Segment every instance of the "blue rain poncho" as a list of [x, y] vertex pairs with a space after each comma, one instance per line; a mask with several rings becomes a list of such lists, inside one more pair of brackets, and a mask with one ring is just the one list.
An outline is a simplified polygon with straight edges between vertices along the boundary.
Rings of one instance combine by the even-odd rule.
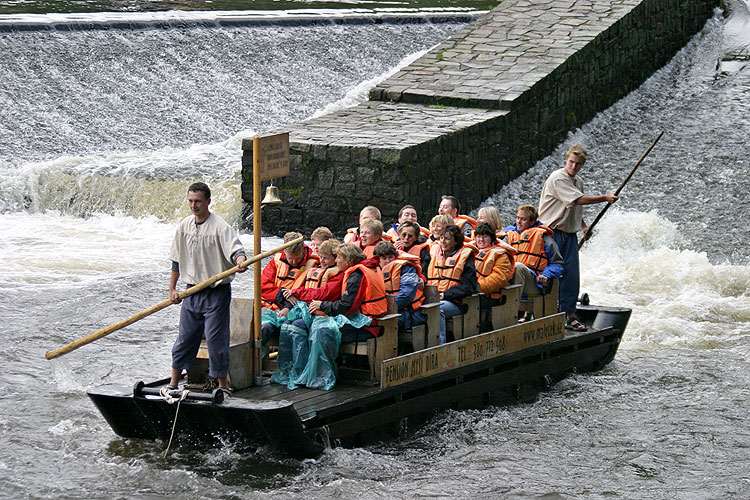
[[335, 360], [338, 356], [341, 335], [340, 328], [347, 324], [357, 329], [371, 325], [372, 318], [360, 313], [332, 317], [310, 314], [306, 303], [299, 301], [284, 318], [269, 318], [275, 311], [263, 312], [263, 322], [269, 316], [268, 320], [280, 325], [279, 350], [276, 369], [271, 378], [272, 382], [284, 385], [291, 389], [301, 386], [318, 389], [329, 390], [336, 384], [337, 366]]

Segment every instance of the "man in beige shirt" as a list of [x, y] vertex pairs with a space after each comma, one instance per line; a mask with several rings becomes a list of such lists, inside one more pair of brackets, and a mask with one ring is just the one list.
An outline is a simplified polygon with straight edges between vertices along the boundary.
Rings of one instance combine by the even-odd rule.
[[[172, 269], [169, 289], [170, 301], [175, 304], [181, 302], [177, 288], [177, 281], [181, 276], [188, 288], [232, 268], [246, 260], [246, 254], [235, 230], [219, 216], [209, 211], [211, 191], [205, 183], [197, 182], [190, 185], [187, 196], [192, 215], [184, 218], [178, 226], [169, 254], [172, 261]], [[171, 380], [167, 389], [176, 389], [183, 371], [192, 366], [205, 332], [209, 356], [209, 376], [217, 380], [219, 388], [228, 389], [229, 343], [229, 313], [231, 297], [230, 283], [235, 275], [231, 275], [186, 298], [181, 307], [178, 337], [173, 346]], [[247, 268], [241, 268], [238, 272], [242, 272]]]
[[583, 205], [606, 202], [613, 203], [619, 198], [612, 193], [598, 196], [583, 195], [583, 182], [577, 176], [587, 158], [587, 151], [582, 145], [578, 144], [570, 147], [567, 153], [564, 167], [552, 172], [545, 183], [541, 192], [539, 208], [539, 220], [554, 231], [553, 238], [558, 245], [564, 260], [564, 271], [559, 283], [559, 309], [567, 313], [566, 328], [577, 331], [582, 331], [586, 328], [575, 318], [576, 306], [579, 290], [579, 266], [577, 232], [581, 228], [585, 239], [589, 237], [588, 227], [583, 220]]

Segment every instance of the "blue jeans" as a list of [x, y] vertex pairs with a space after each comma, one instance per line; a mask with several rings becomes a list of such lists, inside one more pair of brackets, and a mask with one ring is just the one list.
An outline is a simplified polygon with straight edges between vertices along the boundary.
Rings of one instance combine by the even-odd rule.
[[579, 264], [578, 243], [576, 233], [567, 233], [554, 229], [553, 238], [558, 245], [564, 261], [564, 267], [563, 274], [559, 281], [559, 310], [568, 313], [575, 313], [579, 292], [580, 285], [579, 278]]
[[459, 306], [452, 302], [447, 300], [442, 300], [440, 303], [440, 327], [439, 338], [440, 344], [446, 344], [446, 319], [451, 318], [462, 313]]

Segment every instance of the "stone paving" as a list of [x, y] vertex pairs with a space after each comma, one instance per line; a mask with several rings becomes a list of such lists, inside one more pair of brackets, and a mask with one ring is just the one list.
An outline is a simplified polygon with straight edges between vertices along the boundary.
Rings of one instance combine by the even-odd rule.
[[514, 101], [639, 4], [639, 0], [505, 0], [503, 3], [376, 87], [371, 92], [371, 99], [429, 104], [436, 103], [475, 107], [509, 109]]

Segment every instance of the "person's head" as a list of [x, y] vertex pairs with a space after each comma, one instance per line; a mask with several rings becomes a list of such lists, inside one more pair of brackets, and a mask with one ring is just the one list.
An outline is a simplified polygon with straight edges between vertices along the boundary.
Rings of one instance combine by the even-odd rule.
[[345, 271], [350, 267], [357, 264], [365, 259], [365, 255], [357, 245], [350, 243], [339, 245], [336, 257], [336, 265], [340, 271]]
[[464, 236], [460, 228], [454, 224], [446, 225], [440, 237], [440, 243], [444, 254], [451, 254], [456, 250], [462, 247], [463, 245]]
[[211, 191], [208, 185], [202, 182], [195, 182], [188, 187], [187, 198], [191, 212], [199, 219], [205, 219], [209, 214], [209, 207], [211, 199]]
[[380, 210], [374, 206], [365, 206], [361, 211], [359, 217], [359, 224], [361, 225], [364, 219], [368, 218], [380, 221], [382, 219]]
[[498, 209], [494, 206], [487, 206], [480, 209], [478, 213], [477, 220], [478, 223], [485, 222], [492, 224], [496, 230], [502, 228], [502, 223], [500, 213]]
[[475, 241], [479, 249], [487, 248], [497, 244], [496, 231], [493, 225], [488, 222], [482, 222], [477, 224], [475, 231]]
[[325, 268], [331, 267], [335, 265], [335, 261], [339, 246], [341, 245], [340, 242], [334, 239], [327, 239], [321, 243], [318, 249], [318, 254], [320, 261], [320, 267]]
[[449, 215], [454, 218], [458, 215], [460, 208], [460, 204], [457, 198], [447, 195], [442, 195], [438, 210], [438, 214], [442, 215], [444, 214]]
[[[304, 241], [300, 241], [285, 249], [284, 253], [289, 264], [293, 266], [298, 266], [302, 263], [302, 259], [304, 255]], [[303, 234], [296, 232], [289, 232], [284, 235], [284, 243], [288, 243], [299, 238], [303, 238]]]
[[382, 223], [378, 220], [367, 218], [360, 223], [359, 236], [363, 247], [369, 245], [373, 244], [382, 237], [383, 231]]
[[572, 178], [578, 173], [586, 161], [587, 159], [587, 152], [584, 146], [580, 144], [575, 144], [568, 149], [565, 160], [565, 170]]
[[444, 229], [447, 225], [454, 224], [453, 218], [448, 215], [438, 215], [433, 217], [430, 223], [429, 229], [435, 239], [439, 239]]
[[417, 213], [415, 208], [411, 205], [406, 205], [399, 210], [398, 217], [398, 223], [400, 224], [404, 222], [409, 221], [416, 223], [417, 221]]
[[320, 245], [325, 241], [333, 238], [333, 233], [326, 227], [322, 226], [315, 229], [311, 234], [311, 240], [310, 247], [314, 253], [318, 253]]
[[420, 226], [415, 222], [409, 221], [405, 221], [398, 226], [398, 234], [400, 239], [404, 246], [404, 250], [408, 250], [410, 248], [418, 241], [421, 230]]
[[398, 253], [394, 245], [390, 242], [385, 241], [381, 241], [375, 246], [373, 255], [380, 257], [380, 266], [384, 267], [396, 259]]
[[516, 221], [516, 227], [519, 231], [523, 231], [533, 226], [537, 222], [538, 216], [538, 211], [534, 206], [530, 205], [522, 205], [518, 207]]

